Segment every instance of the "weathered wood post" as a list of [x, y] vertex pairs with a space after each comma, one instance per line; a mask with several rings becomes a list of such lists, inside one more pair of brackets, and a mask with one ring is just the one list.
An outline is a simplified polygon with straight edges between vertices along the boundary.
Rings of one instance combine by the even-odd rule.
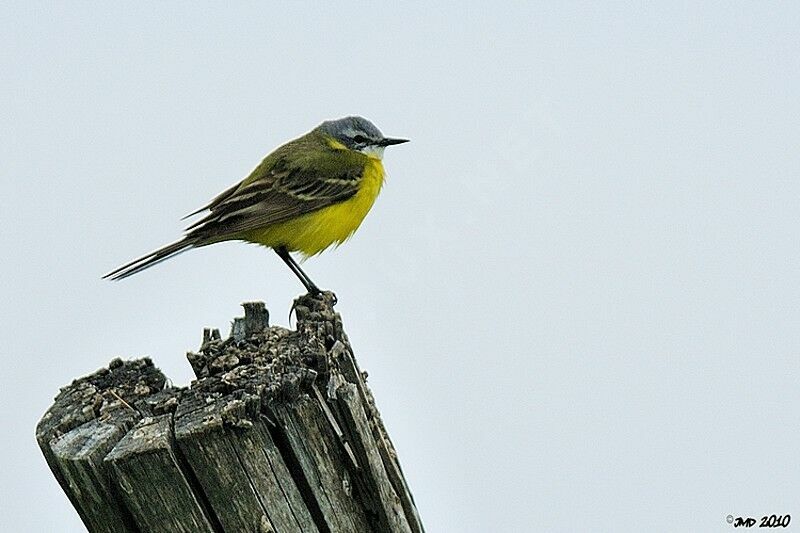
[[264, 303], [244, 304], [245, 316], [234, 321], [230, 337], [223, 340], [217, 330], [206, 330], [199, 352], [186, 354], [197, 377], [188, 388], [174, 388], [148, 358], [130, 361], [115, 360], [108, 366], [63, 388], [37, 426], [36, 438], [51, 470], [91, 533], [108, 532], [323, 532], [424, 532], [423, 526], [389, 438], [333, 305], [334, 296], [328, 292], [318, 297], [304, 296], [295, 301], [296, 331], [270, 326]]

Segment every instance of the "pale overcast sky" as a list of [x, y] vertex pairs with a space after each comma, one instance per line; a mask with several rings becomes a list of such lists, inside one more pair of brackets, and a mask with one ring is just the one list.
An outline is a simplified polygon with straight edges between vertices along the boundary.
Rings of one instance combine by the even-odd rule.
[[34, 445], [34, 426], [60, 387], [118, 357], [149, 355], [178, 384], [192, 377], [183, 353], [198, 347], [203, 327], [227, 328], [243, 301], [265, 300], [275, 323], [286, 325], [289, 306], [302, 287], [273, 253], [234, 242], [191, 252], [118, 284], [99, 279], [104, 272], [181, 234], [180, 218], [247, 174], [269, 150], [330, 118], [360, 113], [388, 134], [413, 140], [386, 152], [387, 185], [358, 234], [347, 245], [304, 263], [316, 283], [337, 293], [347, 332], [365, 369], [429, 532], [626, 531], [729, 531], [725, 516], [800, 515], [800, 260], [800, 4], [793, 2], [663, 2], [661, 7], [621, 3], [420, 3], [381, 8], [372, 3], [204, 3], [4, 2], [0, 10], [0, 123], [2, 341], [0, 530], [28, 532], [80, 532], [84, 528]]

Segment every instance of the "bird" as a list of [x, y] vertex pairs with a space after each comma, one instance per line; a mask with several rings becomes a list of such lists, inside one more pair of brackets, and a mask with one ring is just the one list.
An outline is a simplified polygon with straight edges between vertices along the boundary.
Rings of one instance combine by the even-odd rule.
[[203, 216], [186, 228], [182, 238], [123, 265], [103, 276], [104, 279], [120, 280], [131, 276], [188, 250], [226, 241], [243, 241], [258, 244], [273, 249], [297, 277], [311, 295], [317, 296], [322, 292], [290, 254], [298, 252], [307, 259], [346, 241], [359, 227], [372, 206], [384, 183], [385, 173], [382, 161], [385, 147], [406, 143], [408, 139], [385, 137], [373, 123], [361, 116], [348, 116], [340, 119], [325, 121], [309, 132], [280, 146], [266, 156], [246, 178], [214, 197], [208, 204], [184, 217]]

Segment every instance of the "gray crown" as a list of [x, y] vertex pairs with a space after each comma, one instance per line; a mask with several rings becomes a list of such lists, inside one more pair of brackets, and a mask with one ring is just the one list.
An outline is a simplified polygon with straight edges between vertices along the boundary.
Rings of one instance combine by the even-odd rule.
[[351, 148], [371, 144], [377, 144], [385, 138], [379, 129], [367, 119], [357, 116], [350, 116], [339, 119], [326, 121], [321, 124], [317, 129], [327, 134]]

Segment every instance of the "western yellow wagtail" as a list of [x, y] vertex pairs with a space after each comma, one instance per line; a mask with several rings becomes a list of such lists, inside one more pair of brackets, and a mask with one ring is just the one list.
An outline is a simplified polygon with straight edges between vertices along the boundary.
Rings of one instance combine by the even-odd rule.
[[208, 211], [206, 215], [187, 228], [183, 238], [120, 267], [104, 276], [115, 280], [125, 278], [172, 257], [188, 249], [231, 240], [240, 240], [259, 244], [272, 248], [290, 268], [310, 293], [315, 295], [321, 292], [290, 255], [295, 250], [307, 257], [316, 255], [332, 245], [344, 242], [355, 232], [372, 206], [383, 184], [385, 175], [382, 158], [385, 147], [406, 142], [406, 139], [387, 138], [369, 121], [361, 117], [346, 117], [323, 123], [305, 135], [281, 146], [268, 155], [247, 178], [216, 196], [210, 203], [184, 218]]

